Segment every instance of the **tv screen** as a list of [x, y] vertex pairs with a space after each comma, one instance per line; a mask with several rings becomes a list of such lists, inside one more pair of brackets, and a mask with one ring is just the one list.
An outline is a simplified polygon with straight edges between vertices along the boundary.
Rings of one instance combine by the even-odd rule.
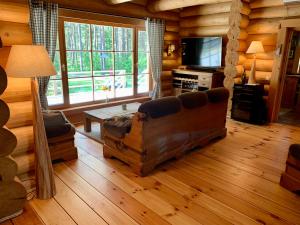
[[182, 39], [182, 64], [192, 67], [207, 68], [217, 68], [221, 67], [222, 59], [222, 37], [205, 37], [201, 38], [186, 38]]

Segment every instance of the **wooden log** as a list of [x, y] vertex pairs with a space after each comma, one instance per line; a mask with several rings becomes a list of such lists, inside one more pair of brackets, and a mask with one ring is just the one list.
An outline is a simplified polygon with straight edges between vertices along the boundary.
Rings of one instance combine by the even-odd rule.
[[226, 54], [225, 59], [225, 63], [226, 65], [230, 64], [233, 65], [237, 65], [239, 61], [239, 53], [236, 51], [232, 51], [231, 54]]
[[208, 36], [221, 36], [226, 35], [229, 30], [229, 26], [211, 26], [209, 27], [201, 27], [189, 28], [185, 28], [180, 30], [180, 36], [183, 37], [189, 37]]
[[260, 20], [251, 20], [247, 29], [248, 34], [274, 34], [278, 33], [279, 29], [279, 20], [277, 19], [262, 19], [264, 20], [258, 19]]
[[261, 8], [252, 10], [250, 16], [249, 14], [250, 19], [254, 19], [271, 18], [278, 18], [295, 17], [300, 15], [300, 6], [287, 7], [285, 6], [274, 6], [276, 7]]
[[240, 11], [241, 14], [246, 15], [248, 16], [251, 12], [251, 9], [249, 3], [247, 3], [243, 2], [243, 5]]
[[10, 115], [10, 113], [9, 109], [7, 105], [4, 101], [0, 99], [0, 127], [2, 127], [6, 124], [9, 119]]
[[20, 0], [19, 2], [4, 0], [2, 0], [0, 3], [0, 21], [12, 22], [23, 23], [28, 23], [29, 21], [29, 12], [28, 5], [26, 1], [22, 1]]
[[24, 154], [18, 155], [13, 157], [18, 166], [18, 168], [17, 175], [19, 176], [25, 174], [27, 174], [35, 170], [35, 159], [34, 154], [33, 152], [28, 154]]
[[164, 36], [164, 40], [167, 41], [178, 41], [180, 38], [179, 34], [175, 32], [165, 32]]
[[26, 126], [22, 127], [16, 128], [10, 130], [17, 138], [17, 145], [11, 155], [14, 157], [15, 156], [22, 154], [27, 154], [31, 152], [33, 152], [34, 148], [33, 129], [33, 127], [31, 126]]
[[178, 22], [170, 21], [166, 21], [166, 31], [171, 32], [175, 32], [179, 33], [179, 24]]
[[180, 22], [180, 27], [183, 28], [197, 27], [206, 26], [215, 26], [228, 25], [229, 23], [229, 13], [216, 13], [216, 14], [200, 16], [189, 17], [183, 18]]
[[10, 109], [10, 118], [6, 126], [11, 129], [11, 128], [15, 128], [19, 127], [32, 125], [33, 120], [32, 117], [32, 102], [30, 101], [26, 101], [22, 102], [13, 102], [8, 104], [8, 105]]
[[242, 28], [246, 28], [249, 24], [250, 21], [248, 16], [242, 15], [240, 22], [240, 27]]
[[[271, 75], [272, 77], [272, 72], [256, 71], [256, 76], [255, 74], [256, 80], [257, 82], [262, 83], [268, 84], [270, 83]], [[250, 70], [247, 70], [245, 71], [248, 78], [250, 75]]]
[[220, 3], [203, 5], [196, 6], [184, 8], [183, 9], [180, 13], [180, 17], [186, 17], [202, 15], [208, 15], [220, 13], [226, 13], [230, 12], [231, 4], [231, 2], [222, 2], [224, 3]]
[[245, 52], [246, 51], [248, 46], [246, 41], [239, 40], [239, 45], [238, 52]]
[[163, 60], [163, 71], [168, 70], [170, 70], [178, 68], [179, 64], [178, 60]]
[[262, 8], [271, 7], [278, 6], [282, 6], [283, 4], [282, 0], [257, 0], [259, 1], [254, 1], [250, 2], [250, 7], [251, 9]]
[[14, 181], [14, 179], [17, 173], [17, 165], [15, 161], [14, 161], [10, 158], [4, 157], [0, 157], [0, 182], [9, 182]]
[[[274, 60], [265, 60], [257, 59], [256, 62], [256, 69], [257, 71], [272, 72], [273, 64], [274, 64]], [[251, 70], [251, 66], [253, 61], [252, 59], [247, 59], [244, 65], [245, 69], [247, 70]]]
[[21, 213], [23, 208], [26, 201], [26, 191], [24, 187], [19, 183], [14, 181], [10, 182], [0, 182], [0, 206], [1, 204], [0, 211], [0, 218], [3, 218], [17, 213]]
[[30, 101], [31, 99], [30, 80], [29, 78], [18, 78], [8, 77], [8, 84], [7, 88], [3, 94], [0, 98], [4, 100], [6, 103], [19, 102]]
[[16, 146], [17, 144], [17, 140], [14, 134], [8, 130], [4, 128], [0, 128], [0, 140], [1, 146], [0, 153], [0, 157], [5, 157], [11, 154]]
[[[272, 51], [271, 52], [259, 53], [256, 54], [256, 59], [267, 60], [274, 60], [275, 54], [275, 53], [276, 52]], [[254, 59], [254, 54], [247, 54], [247, 58], [250, 59]]]
[[11, 47], [4, 47], [0, 48], [0, 66], [3, 68], [5, 68], [7, 61], [10, 51]]
[[174, 12], [168, 12], [152, 13], [148, 11], [145, 7], [140, 5], [129, 3], [125, 3], [113, 6], [105, 4], [101, 1], [95, 0], [75, 1], [63, 0], [48, 0], [51, 2], [57, 3], [60, 8], [63, 8], [90, 12], [106, 14], [110, 14], [118, 16], [125, 16], [139, 18], [143, 18], [147, 17], [156, 18], [173, 21], [179, 21], [179, 17], [178, 13]]
[[236, 75], [237, 76], [241, 76], [244, 72], [244, 67], [242, 65], [238, 65], [237, 67], [236, 65], [236, 72], [237, 70]]
[[248, 34], [246, 30], [242, 29], [240, 29], [240, 32], [238, 38], [240, 40], [246, 40], [248, 36]]
[[238, 65], [243, 65], [247, 59], [246, 55], [243, 53], [239, 53], [238, 56], [239, 56], [238, 61]]
[[242, 79], [240, 77], [236, 77], [235, 79], [234, 77], [234, 83], [237, 84], [242, 84]]
[[7, 87], [7, 76], [5, 71], [1, 66], [0, 64], [0, 95], [2, 94]]
[[31, 31], [28, 24], [21, 23], [5, 22], [1, 22], [0, 25], [0, 34], [3, 44], [3, 46], [20, 45], [28, 45], [32, 44], [32, 36]]
[[247, 40], [247, 41], [249, 44], [253, 41], [261, 41], [263, 45], [276, 45], [277, 41], [277, 34], [250, 34], [252, 35], [248, 35]]
[[[150, 12], [155, 12], [166, 11], [170, 10], [183, 8], [192, 6], [203, 5], [212, 3], [211, 0], [184, 0], [186, 1], [178, 0], [154, 0], [149, 3], [148, 8]], [[216, 3], [229, 2], [232, 0], [218, 0], [214, 2]]]

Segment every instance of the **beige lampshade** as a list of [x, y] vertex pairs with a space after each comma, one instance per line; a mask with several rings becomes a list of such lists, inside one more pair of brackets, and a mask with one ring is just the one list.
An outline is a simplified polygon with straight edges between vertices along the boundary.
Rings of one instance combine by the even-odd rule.
[[264, 51], [264, 49], [261, 41], [252, 41], [246, 53], [249, 54], [263, 53]]
[[53, 64], [44, 46], [38, 45], [13, 45], [11, 49], [5, 69], [8, 76], [15, 77], [23, 78], [56, 75], [57, 73]]

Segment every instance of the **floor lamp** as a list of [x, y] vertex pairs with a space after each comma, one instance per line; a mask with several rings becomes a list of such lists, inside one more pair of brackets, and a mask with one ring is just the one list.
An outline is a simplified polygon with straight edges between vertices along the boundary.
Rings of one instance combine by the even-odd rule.
[[246, 53], [249, 54], [254, 54], [254, 59], [252, 63], [251, 70], [248, 82], [247, 84], [252, 85], [256, 84], [255, 74], [256, 70], [256, 54], [259, 53], [263, 53], [264, 51], [264, 49], [261, 41], [252, 41]]
[[35, 152], [36, 186], [37, 198], [42, 199], [49, 199], [55, 195], [55, 187], [52, 164], [45, 130], [39, 96], [38, 92], [37, 77], [49, 76], [57, 74], [53, 64], [44, 46], [38, 45], [13, 45], [11, 49], [5, 69], [8, 76], [22, 78], [32, 78], [31, 86], [33, 107], [33, 125], [35, 145]]

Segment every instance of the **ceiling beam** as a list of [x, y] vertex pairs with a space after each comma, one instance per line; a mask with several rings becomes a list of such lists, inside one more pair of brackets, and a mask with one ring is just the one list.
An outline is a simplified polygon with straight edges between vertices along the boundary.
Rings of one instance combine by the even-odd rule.
[[157, 12], [171, 10], [188, 7], [193, 6], [209, 4], [221, 3], [226, 2], [231, 2], [232, 0], [188, 0], [155, 0], [149, 2], [148, 9], [152, 12]]
[[119, 4], [127, 2], [131, 2], [134, 0], [105, 0], [106, 3], [114, 5], [117, 4]]
[[69, 9], [78, 10], [97, 13], [108, 14], [119, 16], [124, 16], [136, 18], [144, 18], [148, 17], [157, 18], [173, 21], [179, 21], [179, 13], [169, 12], [151, 13], [143, 6], [131, 3], [126, 3], [114, 5], [108, 5], [98, 0], [87, 0], [83, 1], [77, 0], [48, 0], [48, 1], [56, 3], [62, 8]]

